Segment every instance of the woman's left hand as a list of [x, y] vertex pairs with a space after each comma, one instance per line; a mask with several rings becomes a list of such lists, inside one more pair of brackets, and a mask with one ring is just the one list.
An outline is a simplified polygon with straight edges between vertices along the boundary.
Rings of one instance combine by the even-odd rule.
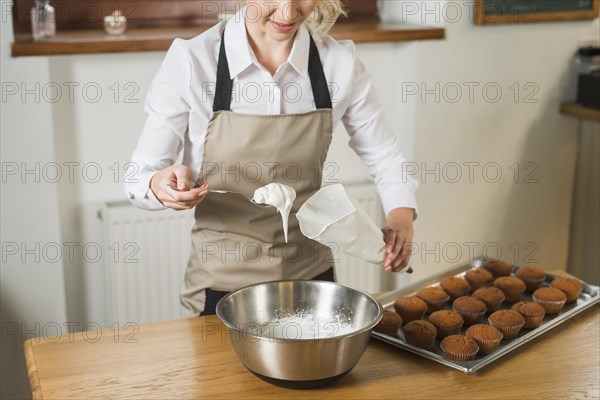
[[413, 234], [414, 209], [410, 208], [396, 208], [389, 213], [387, 220], [387, 226], [382, 229], [384, 235], [384, 239], [386, 243], [386, 255], [384, 265], [386, 272], [399, 272], [407, 266], [411, 255]]

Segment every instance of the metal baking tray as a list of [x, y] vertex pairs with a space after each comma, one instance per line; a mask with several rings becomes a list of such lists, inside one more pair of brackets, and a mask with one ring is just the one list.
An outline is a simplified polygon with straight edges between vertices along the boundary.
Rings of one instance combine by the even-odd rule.
[[[466, 373], [473, 373], [496, 360], [571, 318], [589, 308], [600, 301], [600, 287], [584, 283], [582, 291], [577, 301], [566, 305], [558, 315], [545, 317], [542, 323], [538, 328], [530, 330], [522, 330], [516, 338], [509, 340], [503, 340], [496, 351], [488, 355], [477, 355], [474, 360], [466, 362], [453, 361], [445, 358], [439, 344], [441, 340], [437, 339], [435, 345], [430, 351], [406, 343], [401, 334], [397, 337], [390, 336], [382, 333], [373, 331], [372, 336], [377, 339], [460, 371]], [[433, 276], [428, 279], [401, 289], [385, 293], [377, 298], [385, 309], [393, 311], [393, 302], [400, 297], [414, 295], [419, 289], [439, 283], [444, 278], [448, 276], [463, 276], [466, 271], [473, 268], [480, 268], [485, 258], [480, 257], [467, 264], [444, 271]], [[549, 286], [550, 282], [560, 276], [546, 273], [546, 279], [542, 286]], [[526, 291], [521, 300], [532, 301], [531, 293]], [[499, 309], [509, 309], [513, 304], [503, 303]], [[465, 333], [467, 326], [462, 326], [461, 334]], [[487, 313], [481, 323], [487, 323]], [[513, 265], [513, 273], [519, 268]], [[450, 302], [445, 309], [451, 309]]]

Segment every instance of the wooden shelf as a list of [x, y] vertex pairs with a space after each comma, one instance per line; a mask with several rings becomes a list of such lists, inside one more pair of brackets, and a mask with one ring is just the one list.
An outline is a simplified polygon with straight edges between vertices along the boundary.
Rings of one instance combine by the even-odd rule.
[[560, 114], [567, 115], [583, 119], [595, 121], [600, 121], [600, 110], [592, 108], [585, 107], [575, 103], [562, 103], [560, 106]]
[[[189, 39], [209, 29], [212, 25], [197, 25], [185, 27], [162, 27], [130, 29], [124, 35], [116, 36], [110, 36], [99, 30], [82, 30], [58, 32], [55, 37], [41, 41], [34, 42], [30, 34], [16, 33], [14, 42], [12, 46], [12, 57], [23, 56], [86, 54], [152, 51], [164, 51], [168, 49], [174, 38], [180, 38]], [[443, 28], [416, 27], [402, 24], [386, 24], [378, 22], [340, 22], [329, 33], [337, 40], [352, 40], [357, 43], [400, 41], [442, 39], [446, 36]]]

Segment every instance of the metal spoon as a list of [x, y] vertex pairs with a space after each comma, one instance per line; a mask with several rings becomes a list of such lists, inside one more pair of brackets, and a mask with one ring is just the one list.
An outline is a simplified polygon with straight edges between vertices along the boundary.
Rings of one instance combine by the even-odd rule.
[[[265, 207], [272, 207], [274, 206], [268, 204], [255, 202], [253, 199], [251, 199], [244, 195], [238, 192], [226, 190], [213, 189], [209, 189], [208, 191], [209, 193], [224, 194], [230, 194], [235, 195], [239, 197], [241, 197], [250, 202], [256, 205], [264, 208]], [[167, 185], [167, 186], [175, 191], [182, 192], [187, 190], [180, 190], [175, 187], [171, 185]], [[196, 184], [192, 184], [189, 190], [196, 188], [197, 186]]]

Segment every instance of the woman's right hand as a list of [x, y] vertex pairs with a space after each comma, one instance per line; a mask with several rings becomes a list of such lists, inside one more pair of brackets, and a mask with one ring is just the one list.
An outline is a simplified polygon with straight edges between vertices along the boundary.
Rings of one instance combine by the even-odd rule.
[[204, 184], [196, 188], [190, 189], [190, 181], [192, 173], [189, 167], [181, 165], [174, 165], [161, 170], [153, 175], [150, 181], [150, 188], [156, 197], [165, 207], [177, 210], [184, 210], [193, 208], [203, 200], [208, 193], [208, 184]]

